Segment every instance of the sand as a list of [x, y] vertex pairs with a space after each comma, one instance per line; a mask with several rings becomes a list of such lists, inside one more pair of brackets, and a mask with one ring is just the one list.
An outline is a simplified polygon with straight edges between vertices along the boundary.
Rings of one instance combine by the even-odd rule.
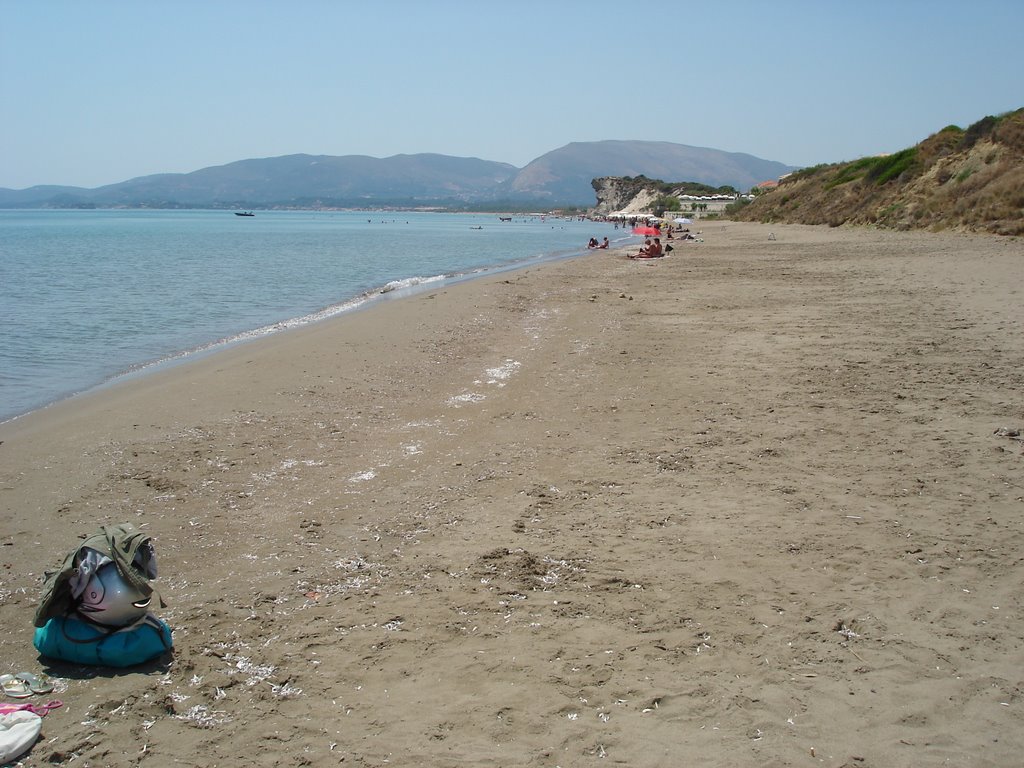
[[[230, 349], [76, 398], [0, 427], [0, 602], [0, 672], [45, 669], [57, 676], [63, 707], [50, 713], [26, 765], [278, 766], [1010, 766], [1024, 750], [1021, 587], [1024, 577], [1024, 443], [1005, 431], [1023, 428], [1022, 241], [995, 237], [708, 222], [701, 243], [679, 243], [669, 259], [639, 263], [608, 251], [447, 287]], [[124, 672], [49, 663], [31, 648], [32, 624], [42, 573], [102, 522], [142, 525], [156, 537], [164, 618], [174, 630], [174, 659]]]

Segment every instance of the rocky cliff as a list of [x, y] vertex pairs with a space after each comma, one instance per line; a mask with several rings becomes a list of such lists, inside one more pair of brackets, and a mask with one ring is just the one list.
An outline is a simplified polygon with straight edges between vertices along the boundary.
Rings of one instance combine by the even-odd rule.
[[591, 214], [601, 216], [616, 212], [638, 213], [651, 212], [657, 200], [664, 196], [676, 196], [684, 194], [701, 195], [716, 194], [735, 194], [736, 190], [732, 186], [713, 187], [693, 182], [665, 182], [639, 176], [635, 177], [604, 177], [593, 179], [592, 184], [597, 202]]
[[639, 212], [648, 211], [653, 202], [660, 196], [660, 183], [641, 177], [637, 178], [619, 177], [603, 177], [591, 181], [598, 201], [593, 212], [599, 216], [619, 211], [634, 211]]

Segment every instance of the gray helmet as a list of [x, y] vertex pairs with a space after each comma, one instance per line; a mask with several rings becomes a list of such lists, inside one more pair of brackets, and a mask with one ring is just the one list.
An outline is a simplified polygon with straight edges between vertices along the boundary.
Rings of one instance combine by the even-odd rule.
[[108, 626], [123, 627], [133, 623], [144, 617], [148, 610], [153, 594], [146, 595], [131, 585], [120, 573], [115, 563], [107, 562], [93, 573], [79, 599], [78, 611], [91, 621]]

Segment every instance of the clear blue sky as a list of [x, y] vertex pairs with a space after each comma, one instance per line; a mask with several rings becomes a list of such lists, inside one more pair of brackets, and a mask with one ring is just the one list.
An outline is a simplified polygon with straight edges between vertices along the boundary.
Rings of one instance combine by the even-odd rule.
[[519, 166], [570, 142], [612, 139], [660, 140], [746, 153], [796, 166], [833, 162], [905, 148], [949, 124], [961, 125], [1024, 106], [1023, 0], [716, 0], [650, 3], [602, 0], [334, 0], [0, 0], [0, 187], [64, 184], [91, 187], [158, 172], [185, 172], [242, 159], [299, 153], [385, 157], [401, 153], [432, 152], [507, 162]]

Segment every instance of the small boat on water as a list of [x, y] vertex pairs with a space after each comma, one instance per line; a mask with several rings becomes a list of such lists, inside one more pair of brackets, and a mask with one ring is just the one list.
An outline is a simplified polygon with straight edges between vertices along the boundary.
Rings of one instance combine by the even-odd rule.
[[236, 216], [249, 217], [253, 217], [254, 213], [250, 211], [246, 212], [237, 212], [236, 210], [235, 214]]

